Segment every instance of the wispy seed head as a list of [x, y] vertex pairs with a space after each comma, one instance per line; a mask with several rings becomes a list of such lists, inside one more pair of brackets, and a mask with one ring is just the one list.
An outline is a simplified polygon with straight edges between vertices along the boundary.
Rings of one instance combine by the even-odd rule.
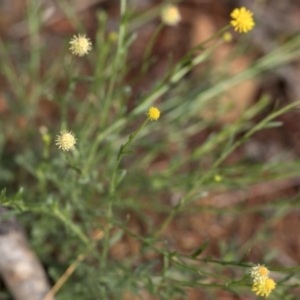
[[70, 42], [70, 49], [73, 55], [80, 56], [80, 57], [86, 55], [92, 48], [92, 44], [90, 40], [91, 39], [86, 38], [85, 35], [81, 35], [79, 34], [78, 36], [74, 35]]
[[73, 133], [72, 132], [62, 131], [61, 131], [60, 135], [57, 136], [56, 143], [57, 146], [64, 151], [72, 151], [75, 149], [76, 139]]

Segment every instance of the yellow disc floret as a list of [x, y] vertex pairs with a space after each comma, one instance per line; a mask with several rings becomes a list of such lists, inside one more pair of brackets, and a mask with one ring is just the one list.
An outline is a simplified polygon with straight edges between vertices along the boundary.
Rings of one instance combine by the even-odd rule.
[[148, 111], [148, 113], [147, 114], [150, 120], [158, 120], [160, 116], [160, 111], [159, 109], [155, 107], [151, 107]]
[[261, 282], [254, 282], [252, 289], [256, 294], [256, 295], [261, 296], [267, 298], [270, 294], [275, 288], [276, 284], [273, 279], [269, 278], [267, 278]]
[[234, 28], [234, 30], [239, 32], [242, 33], [246, 33], [250, 31], [255, 25], [255, 23], [252, 16], [253, 14], [252, 12], [248, 10], [244, 7], [240, 7], [242, 8], [235, 8], [231, 14], [232, 19], [233, 19], [230, 23]]
[[225, 42], [231, 42], [233, 37], [232, 38], [232, 34], [228, 32], [225, 32], [222, 37]]

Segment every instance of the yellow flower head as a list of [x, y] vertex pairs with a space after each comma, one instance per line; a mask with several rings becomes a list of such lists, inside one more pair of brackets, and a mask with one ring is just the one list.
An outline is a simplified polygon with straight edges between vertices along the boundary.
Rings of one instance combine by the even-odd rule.
[[111, 31], [108, 35], [108, 39], [112, 42], [116, 42], [118, 38], [118, 33], [115, 31]]
[[267, 298], [270, 294], [275, 288], [276, 284], [273, 279], [266, 277], [263, 281], [259, 282], [255, 281], [254, 282], [252, 289], [256, 294], [256, 295], [261, 296]]
[[225, 32], [222, 37], [225, 42], [231, 42], [232, 40], [232, 34], [228, 32]]
[[215, 175], [214, 178], [215, 182], [221, 182], [222, 180], [222, 176], [218, 175]]
[[152, 120], [158, 120], [160, 116], [160, 111], [159, 109], [155, 107], [151, 107], [148, 111], [148, 113], [147, 114], [149, 119]]
[[80, 35], [80, 34], [77, 36], [74, 35], [70, 42], [70, 49], [73, 55], [82, 56], [88, 53], [92, 48], [92, 44], [90, 40], [91, 39], [86, 38], [85, 35]]
[[73, 132], [61, 131], [60, 135], [58, 135], [56, 141], [56, 145], [58, 145], [59, 149], [61, 149], [64, 151], [68, 151], [73, 150], [75, 149], [76, 139], [74, 136]]
[[178, 6], [172, 5], [167, 5], [162, 11], [161, 16], [162, 22], [167, 25], [172, 26], [176, 26], [181, 20], [181, 16], [177, 7]]
[[230, 23], [234, 28], [234, 30], [239, 32], [242, 33], [246, 33], [250, 31], [255, 25], [255, 23], [252, 17], [253, 13], [245, 8], [246, 7], [243, 7], [234, 9], [231, 15], [232, 19], [233, 19]]
[[268, 269], [263, 265], [258, 264], [258, 265], [252, 267], [250, 271], [250, 274], [253, 279], [254, 282], [263, 282], [267, 277], [268, 279], [269, 273], [270, 273]]

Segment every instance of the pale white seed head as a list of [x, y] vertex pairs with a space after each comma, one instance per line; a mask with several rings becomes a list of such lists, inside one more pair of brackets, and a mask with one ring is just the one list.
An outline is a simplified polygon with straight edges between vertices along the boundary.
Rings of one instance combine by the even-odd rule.
[[59, 148], [60, 149], [64, 151], [71, 151], [75, 150], [76, 139], [73, 133], [71, 132], [63, 131], [58, 136], [57, 135], [56, 144]]
[[268, 278], [270, 271], [263, 265], [258, 264], [258, 265], [253, 266], [250, 271], [250, 274], [253, 279], [254, 282], [256, 282], [260, 283], [266, 280], [266, 278]]
[[70, 42], [70, 49], [73, 55], [79, 56], [83, 56], [87, 54], [92, 48], [92, 44], [90, 40], [91, 39], [86, 38], [85, 35], [81, 35], [79, 34], [78, 36], [74, 35]]
[[178, 7], [174, 5], [167, 5], [162, 11], [161, 16], [162, 22], [167, 25], [172, 26], [176, 26], [181, 20], [181, 16], [179, 12]]

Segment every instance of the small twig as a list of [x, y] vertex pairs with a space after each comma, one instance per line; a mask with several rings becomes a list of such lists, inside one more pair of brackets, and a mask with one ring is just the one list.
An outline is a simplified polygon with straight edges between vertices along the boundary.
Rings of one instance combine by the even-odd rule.
[[94, 238], [94, 243], [93, 243], [87, 247], [85, 253], [81, 253], [72, 264], [68, 267], [64, 273], [46, 295], [43, 299], [44, 300], [52, 300], [55, 295], [61, 288], [69, 278], [74, 272], [80, 263], [85, 259], [87, 255], [95, 246], [96, 242], [103, 238], [103, 233], [101, 230]]
[[77, 258], [67, 269], [64, 273], [55, 284], [52, 288], [46, 295], [43, 299], [44, 300], [51, 300], [58, 291], [64, 284], [73, 273], [81, 262], [84, 260], [85, 256], [85, 254], [80, 254]]

